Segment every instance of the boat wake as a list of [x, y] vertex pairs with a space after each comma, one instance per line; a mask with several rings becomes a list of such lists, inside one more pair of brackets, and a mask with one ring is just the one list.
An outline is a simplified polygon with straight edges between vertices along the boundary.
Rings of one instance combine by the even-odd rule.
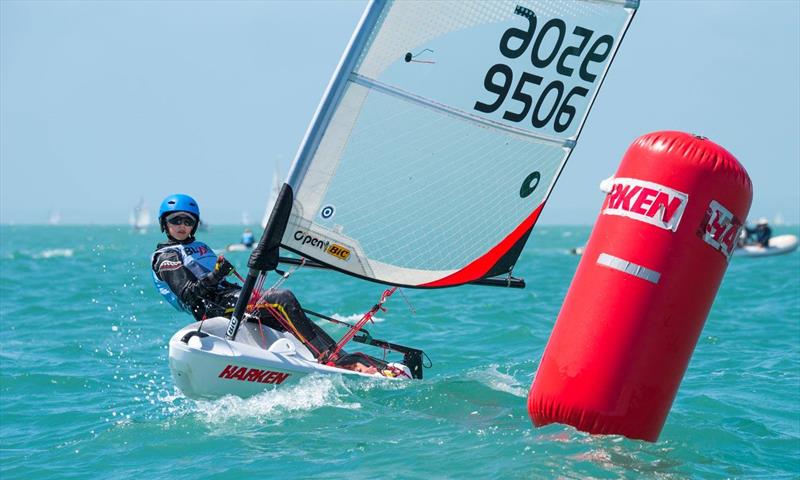
[[265, 422], [277, 422], [296, 415], [315, 411], [320, 408], [334, 408], [356, 410], [362, 407], [361, 403], [348, 400], [351, 393], [344, 379], [340, 376], [324, 375], [309, 375], [294, 385], [290, 385], [285, 388], [269, 390], [245, 399], [230, 394], [215, 400], [192, 400], [178, 393], [161, 398], [167, 405], [168, 412], [174, 417], [194, 416], [204, 423], [211, 425], [222, 425], [243, 420], [250, 422], [254, 420]]

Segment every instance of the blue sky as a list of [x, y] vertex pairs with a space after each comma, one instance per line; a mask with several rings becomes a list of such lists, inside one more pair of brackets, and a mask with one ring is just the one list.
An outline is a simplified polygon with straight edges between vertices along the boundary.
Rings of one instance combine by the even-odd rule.
[[[118, 2], [0, 1], [0, 223], [45, 223], [51, 210], [59, 209], [64, 223], [126, 223], [131, 209], [142, 197], [154, 212], [164, 195], [178, 190], [195, 195], [210, 224], [238, 224], [244, 210], [256, 221], [263, 214], [275, 162], [286, 173], [324, 90], [364, 8], [365, 1]], [[780, 215], [797, 224], [800, 213], [800, 1], [650, 1], [644, 0], [601, 90], [576, 148], [541, 217], [542, 224], [592, 224], [603, 200], [596, 185], [615, 171], [628, 145], [639, 135], [656, 130], [681, 130], [705, 135], [731, 151], [746, 167], [755, 185], [751, 217]]]

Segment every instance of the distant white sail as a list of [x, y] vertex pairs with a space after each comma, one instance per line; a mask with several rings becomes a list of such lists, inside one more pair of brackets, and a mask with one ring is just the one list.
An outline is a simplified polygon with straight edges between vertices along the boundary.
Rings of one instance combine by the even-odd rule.
[[129, 218], [129, 222], [135, 230], [145, 231], [151, 223], [151, 216], [143, 199], [140, 199], [139, 203], [134, 208]]
[[52, 210], [49, 215], [48, 222], [48, 224], [52, 226], [59, 225], [61, 221], [61, 215], [59, 211], [57, 210]]
[[261, 222], [262, 229], [266, 227], [270, 215], [277, 200], [277, 198], [283, 183], [283, 178], [281, 177], [279, 164], [275, 162], [270, 193], [266, 206], [264, 215]]
[[453, 286], [511, 271], [579, 135], [594, 98], [637, 7], [637, 1], [567, 1], [545, 0], [485, 1], [376, 1], [370, 4], [327, 91], [295, 161], [288, 181], [295, 198], [281, 245], [290, 250], [356, 276], [390, 284], [423, 287]]

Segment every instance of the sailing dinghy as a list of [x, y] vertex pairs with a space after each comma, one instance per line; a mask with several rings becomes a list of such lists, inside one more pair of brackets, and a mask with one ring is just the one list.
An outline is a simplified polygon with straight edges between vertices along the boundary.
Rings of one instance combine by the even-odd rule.
[[263, 294], [266, 275], [286, 259], [279, 256], [281, 249], [292, 252], [304, 263], [390, 286], [377, 304], [339, 341], [338, 349], [351, 339], [402, 355], [402, 360], [382, 363], [378, 372], [367, 376], [401, 379], [422, 377], [422, 351], [374, 339], [362, 327], [396, 288], [440, 288], [471, 284], [523, 288], [525, 283], [511, 273], [552, 189], [576, 142], [599, 88], [639, 3], [634, 0], [586, 1], [535, 0], [406, 2], [376, 0], [369, 4], [328, 87], [272, 209], [261, 240], [248, 259], [249, 270], [231, 319], [213, 318], [181, 329], [170, 339], [170, 366], [178, 387], [189, 396], [249, 395], [270, 386], [284, 386], [310, 373], [366, 375], [319, 361], [294, 336], [254, 324], [252, 310]]
[[147, 230], [151, 223], [149, 211], [143, 199], [140, 199], [139, 203], [133, 209], [129, 217], [129, 223], [135, 231], [144, 234]]

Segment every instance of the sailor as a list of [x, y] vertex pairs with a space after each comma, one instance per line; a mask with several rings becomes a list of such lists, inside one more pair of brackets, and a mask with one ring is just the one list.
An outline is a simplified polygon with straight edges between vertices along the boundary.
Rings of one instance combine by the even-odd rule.
[[769, 226], [767, 218], [762, 217], [756, 222], [756, 227], [752, 229], [745, 226], [748, 240], [753, 239], [752, 244], [757, 244], [764, 248], [767, 248], [772, 234], [772, 230]]
[[[194, 237], [200, 218], [200, 211], [196, 201], [188, 195], [176, 194], [165, 198], [160, 207], [159, 218], [161, 229], [167, 236], [167, 242], [158, 244], [151, 261], [153, 279], [158, 290], [170, 304], [179, 310], [189, 312], [198, 320], [218, 316], [230, 317], [237, 300], [241, 287], [224, 279], [235, 270], [233, 265], [222, 256], [217, 256], [209, 246]], [[336, 344], [332, 338], [306, 316], [294, 295], [289, 290], [275, 289], [266, 293], [266, 304], [274, 306], [272, 311], [284, 314], [284, 320], [288, 321], [295, 337], [299, 336], [309, 349], [318, 358], [331, 350]], [[266, 325], [279, 331], [287, 330], [273, 315], [264, 310], [259, 310], [258, 318]]]
[[246, 228], [242, 234], [241, 241], [241, 243], [245, 245], [247, 248], [251, 248], [253, 246], [254, 242], [254, 236], [252, 232], [249, 228]]

